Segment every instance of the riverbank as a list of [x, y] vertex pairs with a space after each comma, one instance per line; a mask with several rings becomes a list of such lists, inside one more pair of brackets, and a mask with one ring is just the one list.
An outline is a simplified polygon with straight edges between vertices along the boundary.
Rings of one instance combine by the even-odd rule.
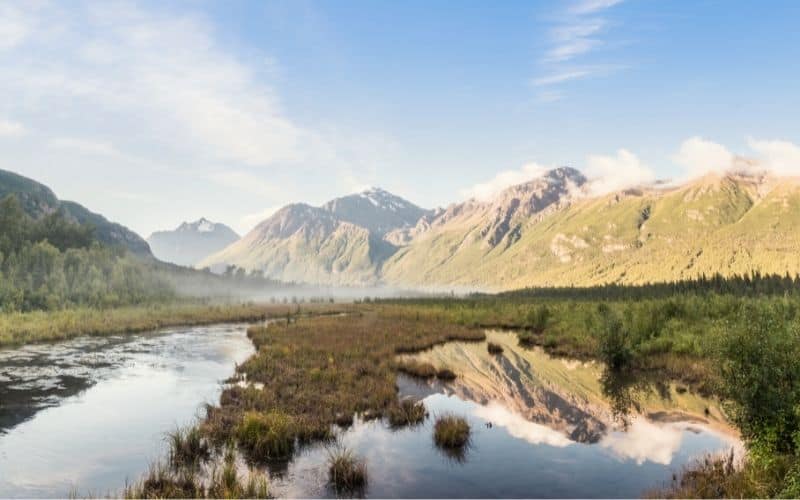
[[0, 314], [0, 347], [17, 346], [30, 343], [64, 340], [84, 335], [93, 336], [148, 331], [168, 327], [205, 325], [227, 322], [254, 322], [277, 318], [293, 318], [309, 314], [334, 314], [350, 311], [353, 306], [346, 304], [260, 304], [253, 303], [222, 304], [187, 302], [144, 306], [105, 309], [85, 308]]

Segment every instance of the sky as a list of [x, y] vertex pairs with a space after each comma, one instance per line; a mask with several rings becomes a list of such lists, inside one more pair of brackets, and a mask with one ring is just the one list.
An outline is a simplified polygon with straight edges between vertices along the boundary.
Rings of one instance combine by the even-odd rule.
[[753, 158], [777, 174], [800, 174], [800, 39], [798, 2], [607, 0], [523, 1], [229, 1], [0, 1], [0, 167], [45, 182], [60, 198], [74, 200], [144, 235], [204, 217], [228, 224], [242, 234], [284, 204], [301, 201], [315, 204], [377, 185], [429, 209], [472, 197], [488, 198], [505, 186], [524, 181], [554, 166], [570, 165], [590, 175], [599, 193], [657, 179], [684, 179], [729, 167], [737, 157]]

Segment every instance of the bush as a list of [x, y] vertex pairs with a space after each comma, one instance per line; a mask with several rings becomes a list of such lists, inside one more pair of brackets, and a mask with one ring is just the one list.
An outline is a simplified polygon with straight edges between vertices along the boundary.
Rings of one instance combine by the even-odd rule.
[[629, 366], [632, 359], [632, 351], [629, 344], [628, 336], [622, 321], [617, 314], [604, 304], [600, 304], [597, 310], [599, 318], [599, 328], [598, 332], [599, 350], [600, 357], [609, 369], [614, 370], [618, 370], [623, 369]]
[[551, 312], [548, 307], [544, 305], [540, 305], [530, 310], [527, 316], [527, 326], [538, 333], [540, 333], [545, 330], [551, 317]]
[[769, 306], [750, 305], [742, 309], [737, 318], [727, 322], [720, 337], [720, 346], [717, 354], [723, 382], [723, 394], [731, 403], [732, 416], [741, 431], [744, 438], [774, 451], [796, 453], [800, 448], [800, 331], [796, 322], [788, 322]]

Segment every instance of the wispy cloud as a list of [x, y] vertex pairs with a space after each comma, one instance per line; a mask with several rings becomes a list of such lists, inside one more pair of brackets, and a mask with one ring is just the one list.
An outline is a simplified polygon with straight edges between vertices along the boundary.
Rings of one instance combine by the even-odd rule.
[[[572, 4], [556, 16], [559, 20], [549, 33], [550, 43], [540, 60], [540, 75], [532, 79], [532, 86], [539, 87], [538, 96], [540, 102], [551, 102], [562, 99], [565, 93], [551, 89], [541, 89], [541, 87], [553, 87], [572, 81], [602, 75], [619, 68], [619, 65], [599, 64], [590, 64], [586, 59], [591, 53], [606, 45], [604, 37], [609, 27], [609, 22], [601, 16], [604, 11], [620, 3], [623, 0], [583, 0]], [[555, 94], [559, 97], [554, 99]]]
[[6, 120], [0, 118], [0, 137], [17, 137], [25, 134], [26, 130], [24, 126], [20, 123], [12, 121]]
[[115, 156], [120, 155], [119, 151], [110, 143], [102, 141], [69, 137], [60, 137], [50, 140], [47, 144], [48, 147], [55, 149], [69, 150], [83, 154], [100, 155]]
[[514, 185], [520, 184], [531, 180], [544, 174], [546, 171], [555, 167], [551, 165], [543, 165], [535, 162], [531, 162], [516, 170], [508, 170], [498, 173], [495, 177], [488, 181], [476, 184], [466, 189], [461, 190], [461, 196], [465, 199], [475, 199], [481, 201], [486, 201], [490, 200], [504, 189]]
[[571, 5], [568, 9], [569, 12], [578, 15], [590, 14], [607, 9], [620, 3], [624, 0], [581, 0]]
[[590, 70], [575, 70], [569, 71], [551, 74], [533, 79], [532, 82], [534, 86], [545, 86], [552, 85], [578, 79], [583, 78], [591, 74]]

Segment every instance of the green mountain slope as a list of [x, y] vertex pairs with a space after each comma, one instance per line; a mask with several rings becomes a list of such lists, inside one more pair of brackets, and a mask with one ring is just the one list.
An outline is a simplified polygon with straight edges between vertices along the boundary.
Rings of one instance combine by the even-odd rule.
[[379, 263], [394, 251], [393, 247], [373, 235], [365, 228], [338, 219], [326, 210], [303, 204], [295, 204], [285, 207], [260, 224], [244, 237], [221, 251], [201, 261], [198, 267], [207, 266], [218, 269], [223, 266], [234, 265], [250, 270], [261, 270], [266, 277], [279, 279], [285, 282], [299, 282], [317, 284], [352, 285], [372, 284], [377, 282]]
[[800, 273], [800, 186], [796, 180], [737, 175], [706, 177], [680, 187], [630, 190], [600, 197], [572, 197], [555, 208], [538, 212], [520, 222], [512, 239], [491, 245], [476, 237], [475, 225], [463, 218], [438, 224], [434, 221], [405, 247], [399, 250], [383, 267], [384, 279], [390, 283], [411, 286], [458, 286], [498, 290], [535, 286], [582, 286], [609, 283], [638, 283], [675, 280], [720, 272], [724, 275], [748, 273], [754, 270], [769, 273]]
[[5, 170], [0, 170], [0, 200], [11, 193], [15, 195], [26, 213], [35, 218], [39, 218], [62, 209], [69, 220], [82, 225], [89, 224], [94, 228], [94, 235], [97, 240], [107, 245], [122, 246], [136, 255], [150, 257], [151, 253], [148, 245], [140, 236], [122, 225], [108, 221], [106, 218], [87, 209], [78, 203], [59, 200], [55, 194], [47, 187], [33, 180]]

